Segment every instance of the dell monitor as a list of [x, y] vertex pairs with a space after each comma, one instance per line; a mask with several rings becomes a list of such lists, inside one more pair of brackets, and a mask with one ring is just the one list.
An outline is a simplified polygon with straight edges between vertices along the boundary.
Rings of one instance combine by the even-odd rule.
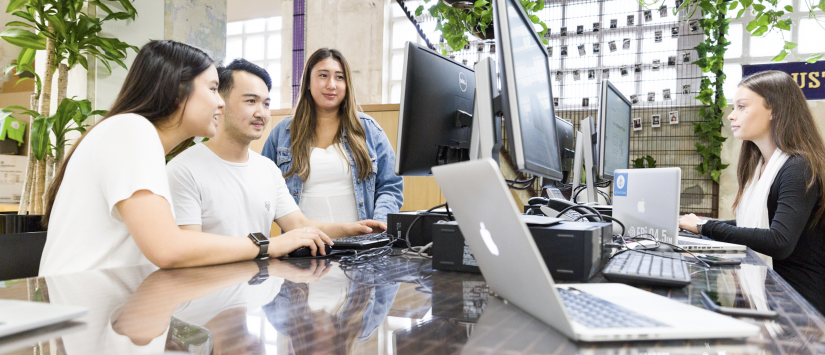
[[494, 14], [493, 18], [496, 41], [498, 45], [497, 57], [500, 64], [501, 88], [501, 110], [503, 114], [511, 158], [519, 171], [557, 181], [561, 180], [563, 176], [556, 134], [556, 124], [547, 51], [531, 22], [518, 0], [495, 0], [493, 8]]
[[400, 176], [424, 176], [431, 175], [431, 167], [470, 159], [471, 137], [474, 107], [475, 75], [473, 70], [423, 46], [406, 42], [398, 126], [397, 155], [395, 173]]
[[631, 125], [631, 103], [609, 80], [604, 80], [602, 84], [598, 123], [598, 148], [597, 152], [598, 170], [598, 178], [605, 180], [613, 180], [615, 169], [627, 169], [629, 162], [629, 145]]

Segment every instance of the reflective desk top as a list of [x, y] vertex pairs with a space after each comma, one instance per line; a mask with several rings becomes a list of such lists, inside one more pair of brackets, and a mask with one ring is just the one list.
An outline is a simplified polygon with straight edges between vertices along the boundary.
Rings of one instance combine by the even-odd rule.
[[[762, 326], [760, 334], [748, 339], [597, 343], [575, 343], [516, 308], [490, 296], [482, 275], [433, 270], [428, 259], [393, 256], [359, 269], [342, 269], [338, 263], [320, 260], [249, 262], [189, 269], [163, 270], [150, 266], [94, 271], [60, 276], [0, 282], [0, 299], [17, 299], [87, 306], [90, 313], [76, 321], [0, 339], [0, 354], [158, 354], [165, 353], [218, 354], [502, 354], [533, 353], [566, 354], [825, 354], [825, 319], [749, 250], [741, 267], [704, 269], [691, 266], [694, 284], [680, 289], [650, 289], [655, 293], [701, 307], [700, 290], [715, 292], [721, 300], [738, 291], [753, 303], [766, 303], [780, 314], [776, 320], [744, 319]], [[269, 278], [256, 277], [266, 267]]]

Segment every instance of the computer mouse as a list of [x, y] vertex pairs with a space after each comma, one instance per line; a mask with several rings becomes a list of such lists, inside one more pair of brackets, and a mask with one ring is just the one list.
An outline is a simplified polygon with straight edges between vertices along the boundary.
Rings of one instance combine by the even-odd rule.
[[[312, 250], [308, 247], [304, 246], [296, 249], [293, 251], [287, 254], [290, 258], [311, 257]], [[332, 246], [324, 244], [326, 256], [328, 256], [332, 250]], [[320, 252], [316, 252], [316, 257], [324, 256]]]

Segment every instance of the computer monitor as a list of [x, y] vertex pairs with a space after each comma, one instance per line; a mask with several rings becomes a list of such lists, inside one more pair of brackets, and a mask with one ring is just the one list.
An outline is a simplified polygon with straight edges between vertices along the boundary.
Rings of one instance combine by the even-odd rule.
[[570, 175], [573, 168], [573, 161], [575, 154], [575, 134], [574, 125], [570, 122], [565, 120], [560, 117], [556, 116], [556, 133], [559, 149], [559, 155], [561, 162], [563, 177], [562, 182], [569, 183]]
[[599, 113], [598, 134], [598, 178], [605, 180], [612, 180], [616, 169], [627, 169], [629, 162], [629, 147], [632, 103], [608, 80], [604, 80], [602, 83]]
[[504, 118], [511, 159], [519, 171], [558, 181], [563, 177], [556, 134], [556, 124], [547, 52], [531, 21], [518, 0], [495, 0], [493, 8], [494, 13], [493, 18], [496, 41], [498, 45], [497, 57], [500, 64], [501, 86], [501, 108]]
[[469, 160], [474, 106], [475, 82], [475, 75], [473, 70], [423, 46], [408, 42], [406, 46], [401, 91], [395, 173], [400, 176], [428, 176], [433, 166]]

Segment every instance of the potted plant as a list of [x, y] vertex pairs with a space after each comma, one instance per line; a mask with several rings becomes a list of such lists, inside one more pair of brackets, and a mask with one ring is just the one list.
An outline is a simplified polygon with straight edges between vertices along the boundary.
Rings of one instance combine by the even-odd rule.
[[[441, 32], [442, 36], [447, 43], [448, 48], [442, 48], [442, 54], [461, 50], [469, 43], [469, 39], [465, 33], [470, 32], [482, 40], [494, 38], [494, 33], [492, 23], [493, 12], [491, 3], [486, 0], [437, 0], [434, 4], [427, 9], [429, 15], [437, 20], [436, 30]], [[537, 31], [543, 42], [547, 44], [544, 36], [549, 30], [547, 26], [535, 13], [545, 8], [545, 0], [522, 0], [520, 2], [533, 23], [541, 26], [541, 30]], [[416, 17], [423, 15], [426, 6], [420, 5], [415, 12]], [[425, 4], [429, 4], [432, 0], [424, 0]]]
[[[103, 111], [92, 111], [90, 103], [85, 100], [77, 101], [66, 97], [69, 70], [78, 64], [88, 69], [88, 57], [96, 58], [111, 72], [111, 61], [126, 69], [123, 61], [127, 55], [126, 50], [131, 49], [136, 52], [138, 48], [115, 39], [99, 36], [104, 22], [112, 20], [135, 19], [136, 11], [129, 0], [120, 0], [103, 3], [97, 0], [11, 0], [5, 11], [23, 20], [9, 22], [5, 26], [14, 26], [0, 34], [4, 40], [22, 48], [17, 60], [3, 70], [5, 74], [14, 69], [18, 75], [26, 72], [31, 73], [17, 82], [29, 79], [35, 80], [35, 92], [32, 97], [31, 110], [18, 106], [9, 107], [3, 110], [3, 114], [27, 114], [32, 116], [32, 125], [29, 131], [29, 159], [24, 188], [18, 213], [24, 215], [28, 212], [33, 215], [43, 214], [45, 205], [43, 197], [56, 168], [62, 161], [66, 143], [65, 133], [74, 130], [83, 132], [85, 128], [83, 123], [89, 116], [103, 113]], [[42, 81], [32, 66], [35, 54], [39, 50], [46, 50], [46, 70]], [[57, 97], [59, 104], [56, 113], [50, 116], [52, 83], [55, 71], [59, 72]], [[94, 5], [107, 14], [104, 18], [88, 16], [83, 10]], [[52, 145], [51, 134], [55, 139]], [[112, 9], [116, 6], [122, 9]]]

